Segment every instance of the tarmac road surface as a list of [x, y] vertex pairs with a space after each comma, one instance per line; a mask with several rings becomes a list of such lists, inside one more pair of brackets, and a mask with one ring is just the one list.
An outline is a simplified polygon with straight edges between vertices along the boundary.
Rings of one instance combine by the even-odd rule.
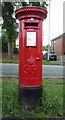
[[[65, 73], [64, 75], [65, 70], [65, 66], [57, 65], [42, 65], [42, 76], [48, 78], [48, 77], [51, 78], [65, 78]], [[18, 64], [6, 63], [0, 63], [0, 76], [14, 77], [17, 77], [18, 75]]]

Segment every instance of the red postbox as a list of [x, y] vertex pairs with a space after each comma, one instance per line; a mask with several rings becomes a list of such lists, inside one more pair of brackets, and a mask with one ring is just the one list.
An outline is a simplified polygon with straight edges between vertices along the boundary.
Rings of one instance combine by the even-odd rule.
[[16, 10], [15, 13], [16, 18], [19, 19], [19, 99], [21, 104], [27, 108], [35, 108], [37, 106], [41, 104], [42, 96], [42, 22], [46, 17], [47, 15], [47, 11], [43, 8], [35, 6], [26, 6], [28, 7], [23, 7], [19, 9]]

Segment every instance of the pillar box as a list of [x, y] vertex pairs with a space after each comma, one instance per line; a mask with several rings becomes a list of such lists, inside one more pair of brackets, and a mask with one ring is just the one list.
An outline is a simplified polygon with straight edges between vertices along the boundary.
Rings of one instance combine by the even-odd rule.
[[23, 7], [19, 9], [16, 10], [15, 13], [16, 18], [19, 19], [19, 100], [22, 105], [26, 108], [32, 109], [37, 107], [38, 106], [42, 104], [42, 23], [45, 18], [46, 18], [47, 14], [47, 10], [41, 7], [33, 6], [26, 6], [28, 7]]

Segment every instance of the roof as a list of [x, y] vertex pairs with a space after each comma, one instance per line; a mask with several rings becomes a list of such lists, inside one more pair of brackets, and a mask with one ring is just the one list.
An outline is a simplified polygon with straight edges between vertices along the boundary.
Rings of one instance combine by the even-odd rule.
[[64, 33], [59, 36], [51, 40], [52, 41], [54, 41], [61, 38], [65, 38], [65, 33]]

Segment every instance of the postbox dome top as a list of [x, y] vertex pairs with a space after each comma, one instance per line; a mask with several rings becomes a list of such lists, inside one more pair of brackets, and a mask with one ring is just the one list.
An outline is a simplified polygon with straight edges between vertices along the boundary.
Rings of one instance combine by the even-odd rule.
[[20, 19], [33, 18], [42, 19], [42, 20], [46, 18], [47, 16], [47, 10], [41, 7], [33, 6], [25, 6], [27, 7], [22, 7], [16, 10], [15, 9], [15, 14], [16, 18], [20, 20]]

